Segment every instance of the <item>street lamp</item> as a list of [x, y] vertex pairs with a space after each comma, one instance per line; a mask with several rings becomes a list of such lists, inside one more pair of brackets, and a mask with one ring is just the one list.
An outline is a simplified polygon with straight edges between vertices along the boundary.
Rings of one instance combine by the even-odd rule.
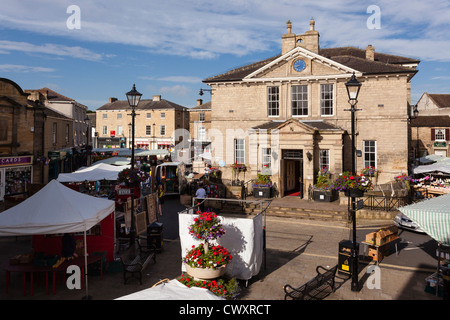
[[[131, 114], [132, 118], [131, 129], [132, 142], [131, 153], [131, 170], [134, 171], [134, 165], [135, 161], [134, 156], [135, 134], [135, 129], [134, 131], [135, 123], [135, 115], [136, 117], [135, 109], [139, 103], [142, 94], [137, 91], [134, 83], [132, 90], [127, 93], [126, 94], [128, 101], [129, 105], [132, 110]], [[130, 240], [130, 245], [133, 245], [135, 240], [135, 228], [134, 223], [135, 225], [134, 212], [134, 187], [132, 187], [131, 196], [131, 217]]]
[[[361, 86], [361, 84], [356, 78], [355, 73], [354, 73], [349, 81], [345, 83], [347, 90], [349, 101], [351, 108], [345, 111], [351, 111], [351, 124], [352, 146], [352, 173], [356, 175], [356, 158], [355, 135], [355, 112], [359, 110], [355, 108], [358, 101], [357, 100]], [[356, 209], [355, 196], [351, 194], [351, 213], [353, 228], [353, 238], [352, 242], [353, 246], [352, 251], [352, 276], [351, 291], [358, 291], [358, 251], [356, 239]]]
[[212, 95], [212, 89], [204, 89], [200, 88], [199, 94], [201, 97], [204, 93], [204, 91], [209, 91]]

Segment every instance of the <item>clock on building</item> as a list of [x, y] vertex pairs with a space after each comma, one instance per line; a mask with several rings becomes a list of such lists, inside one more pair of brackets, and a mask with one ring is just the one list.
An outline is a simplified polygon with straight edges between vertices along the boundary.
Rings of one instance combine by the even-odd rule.
[[294, 62], [293, 67], [295, 71], [299, 72], [303, 71], [306, 67], [306, 64], [304, 60], [300, 59], [299, 59]]

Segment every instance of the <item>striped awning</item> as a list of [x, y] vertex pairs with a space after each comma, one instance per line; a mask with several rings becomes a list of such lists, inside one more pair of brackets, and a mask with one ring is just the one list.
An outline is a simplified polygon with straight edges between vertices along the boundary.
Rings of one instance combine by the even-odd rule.
[[446, 194], [435, 198], [427, 199], [417, 203], [399, 208], [401, 212], [417, 224], [430, 236], [441, 244], [450, 245], [450, 194]]

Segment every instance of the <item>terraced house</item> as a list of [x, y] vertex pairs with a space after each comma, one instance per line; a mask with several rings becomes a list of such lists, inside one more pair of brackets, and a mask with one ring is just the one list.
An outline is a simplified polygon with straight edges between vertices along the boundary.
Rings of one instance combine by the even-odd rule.
[[[188, 130], [189, 126], [189, 113], [187, 108], [167, 100], [162, 99], [160, 95], [155, 95], [150, 99], [142, 99], [139, 103], [136, 109], [135, 129], [135, 148], [150, 149], [150, 150], [163, 149], [171, 149], [179, 142], [181, 135], [177, 135], [177, 130]], [[98, 131], [97, 144], [98, 148], [108, 148], [131, 147], [131, 108], [126, 100], [119, 100], [116, 98], [110, 98], [108, 103], [100, 107], [96, 111], [96, 130]]]
[[270, 168], [273, 181], [281, 196], [295, 192], [304, 195], [313, 183], [319, 168], [327, 167], [334, 176], [351, 168], [351, 115], [345, 83], [350, 79], [353, 73], [362, 84], [359, 95], [356, 116], [356, 149], [360, 151], [356, 161], [358, 173], [363, 167], [372, 166], [381, 171], [378, 182], [382, 183], [408, 170], [410, 99], [411, 80], [417, 72], [419, 60], [376, 52], [373, 46], [369, 45], [364, 49], [353, 47], [319, 48], [319, 32], [315, 30], [315, 20], [310, 20], [310, 29], [301, 35], [293, 34], [291, 21], [287, 21], [287, 32], [282, 35], [281, 54], [268, 59], [247, 65], [203, 80], [211, 89], [211, 126], [215, 131], [211, 138], [214, 165], [222, 164], [223, 176], [231, 178], [233, 163], [244, 163], [247, 168], [245, 180], [253, 178], [264, 168]]

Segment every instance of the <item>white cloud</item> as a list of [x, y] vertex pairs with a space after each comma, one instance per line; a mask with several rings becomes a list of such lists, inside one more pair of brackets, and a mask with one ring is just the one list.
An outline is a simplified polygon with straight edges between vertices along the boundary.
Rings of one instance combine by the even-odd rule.
[[54, 72], [55, 70], [51, 68], [41, 67], [30, 66], [11, 64], [1, 64], [0, 67], [0, 71], [3, 72], [15, 72], [19, 73], [38, 72]]
[[[446, 55], [450, 40], [449, 25], [450, 7], [448, 1], [436, 0], [412, 0], [408, 2], [380, 0], [375, 3], [350, 0], [299, 1], [295, 0], [229, 0], [217, 1], [203, 0], [153, 1], [131, 0], [125, 2], [117, 0], [103, 1], [79, 0], [77, 4], [81, 11], [81, 30], [69, 30], [65, 24], [70, 15], [65, 12], [70, 2], [47, 0], [36, 4], [35, 0], [4, 0], [0, 17], [0, 26], [98, 43], [109, 43], [138, 46], [160, 54], [185, 56], [197, 59], [210, 59], [226, 54], [240, 56], [268, 51], [280, 51], [282, 34], [286, 31], [285, 23], [289, 18], [293, 23], [293, 32], [300, 34], [308, 30], [310, 17], [315, 17], [316, 28], [320, 33], [322, 46], [350, 45], [364, 47], [370, 43], [381, 49], [391, 49], [401, 55], [417, 56], [421, 59], [444, 61], [450, 61], [450, 56]], [[78, 47], [55, 47], [48, 44], [36, 46], [42, 51], [59, 52], [64, 56], [73, 55], [78, 58], [97, 61], [106, 56]], [[381, 12], [381, 30], [367, 30], [366, 20], [371, 16], [366, 11], [370, 4], [379, 5]], [[33, 12], [32, 18], [22, 12]]]
[[181, 85], [176, 85], [171, 87], [165, 86], [167, 87], [161, 87], [159, 91], [163, 94], [166, 94], [176, 96], [186, 96], [191, 93], [192, 90], [189, 88], [185, 86]]
[[31, 43], [14, 41], [0, 40], [0, 50], [5, 51], [19, 51], [29, 53], [40, 53], [59, 56], [64, 57], [70, 57], [87, 60], [94, 61], [99, 61], [103, 59], [105, 55], [96, 53], [88, 49], [83, 48], [78, 46], [68, 46], [56, 44], [47, 43], [42, 45], [36, 45]]

